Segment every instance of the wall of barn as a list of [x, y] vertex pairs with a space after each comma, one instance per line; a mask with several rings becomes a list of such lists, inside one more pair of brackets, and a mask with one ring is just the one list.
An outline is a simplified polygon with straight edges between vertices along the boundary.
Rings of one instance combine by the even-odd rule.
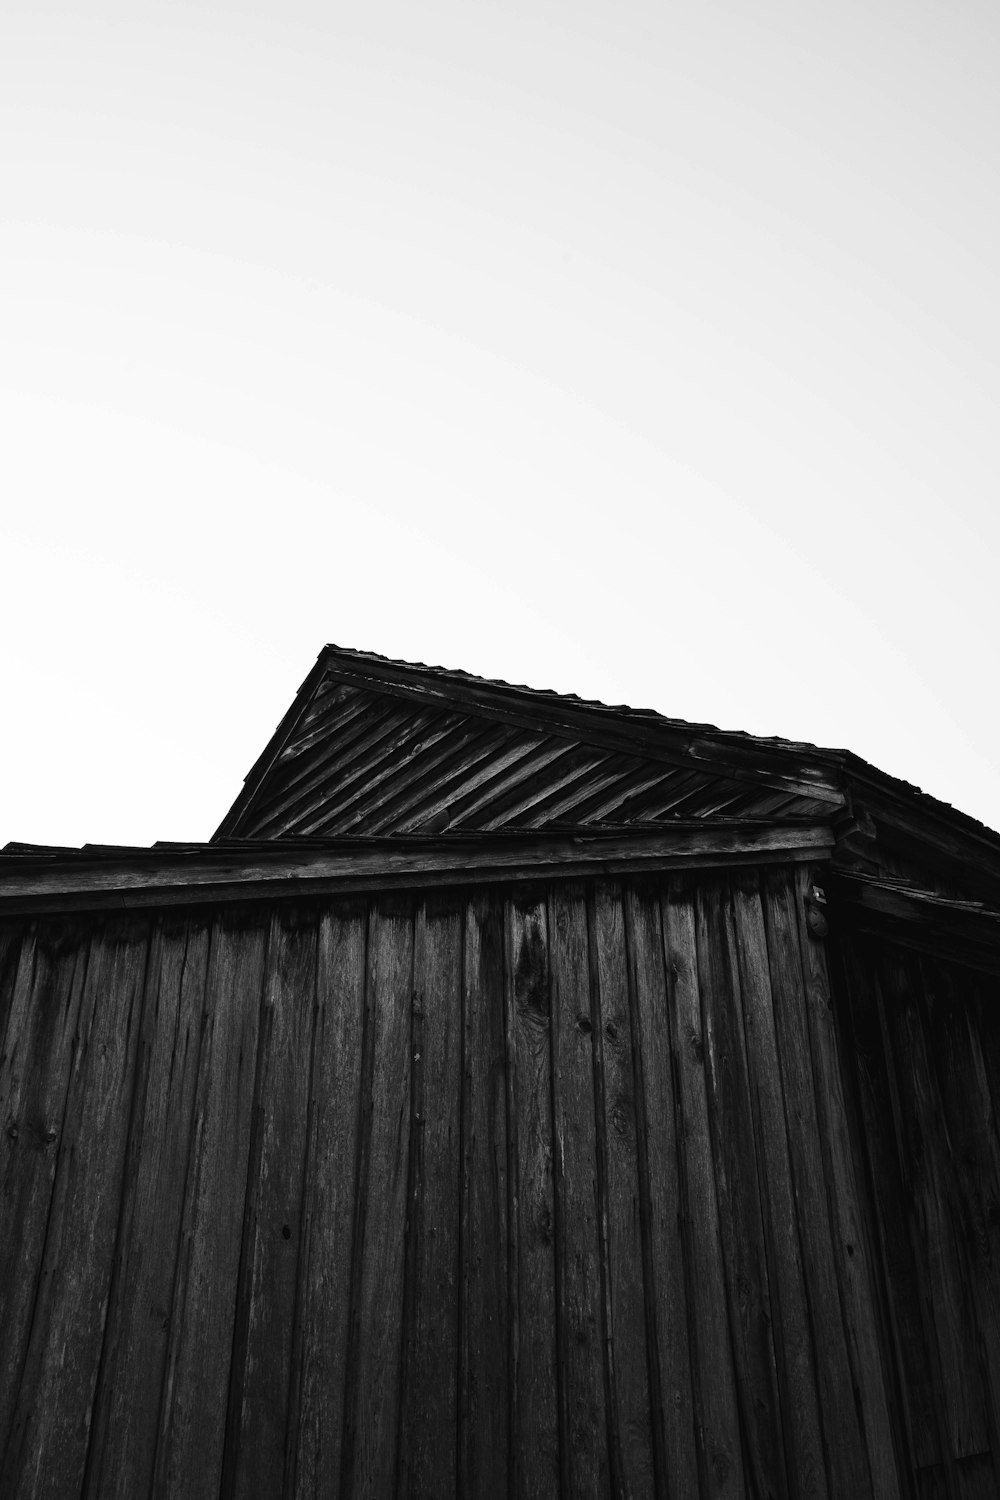
[[[832, 1005], [823, 945], [805, 930], [806, 870], [794, 866], [638, 881], [598, 881], [95, 917], [42, 916], [0, 929], [0, 1163], [0, 1492], [5, 1496], [249, 1495], [883, 1497], [914, 1494], [910, 1474], [990, 1450], [993, 1416], [974, 1395], [995, 1340], [939, 1420], [927, 1409], [948, 1388], [970, 1346], [935, 1343], [937, 1366], [901, 1382], [914, 1297], [937, 1331], [934, 1297], [952, 1295], [948, 1270], [919, 1263], [919, 1235], [946, 1233], [947, 1207], [927, 1187], [905, 1238], [876, 1155], [898, 1142], [897, 1174], [922, 1137], [926, 1182], [943, 1177], [929, 1096], [909, 1107], [844, 1054], [845, 1020]], [[880, 1004], [878, 1036], [860, 988], [849, 1017], [863, 1046], [891, 1045], [902, 1069], [930, 1062], [895, 991]], [[997, 1043], [982, 1044], [974, 1132], [992, 1130]], [[933, 1064], [958, 1091], [967, 1058]], [[905, 1298], [887, 1301], [886, 1281], [909, 1273]]]
[[849, 1072], [846, 1095], [868, 1202], [869, 1244], [879, 1286], [882, 1335], [895, 1354], [895, 1402], [908, 1463], [920, 1497], [995, 1497], [1000, 1491], [1000, 1148], [997, 1131], [997, 1104], [1000, 1100], [1000, 979], [865, 936], [847, 932], [833, 955], [833, 974], [841, 1006]]

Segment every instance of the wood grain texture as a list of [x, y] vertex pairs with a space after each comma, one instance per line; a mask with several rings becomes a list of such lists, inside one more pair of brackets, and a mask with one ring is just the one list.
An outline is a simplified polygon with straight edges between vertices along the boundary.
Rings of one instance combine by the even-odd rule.
[[129, 1141], [117, 1274], [108, 1315], [104, 1359], [96, 1402], [87, 1471], [86, 1494], [97, 1497], [131, 1497], [149, 1493], [152, 1484], [161, 1396], [173, 1310], [175, 1280], [208, 973], [209, 925], [168, 915], [153, 928], [138, 1056], [135, 1113]]
[[842, 1080], [841, 1034], [838, 1029], [823, 945], [809, 934], [805, 919], [806, 901], [813, 883], [810, 871], [795, 870], [796, 904], [817, 1107], [841, 1295], [849, 1337], [855, 1383], [859, 1393], [874, 1492], [887, 1500], [896, 1500], [900, 1490], [895, 1431], [890, 1414], [891, 1403], [884, 1351], [879, 1342], [879, 1315], [861, 1197], [858, 1190]]
[[738, 957], [728, 892], [721, 881], [701, 886], [697, 898], [697, 955], [718, 1206], [735, 1374], [749, 1482], [760, 1494], [783, 1498], [789, 1495], [783, 1426], [787, 1414], [781, 1411], [773, 1333], [773, 1299], [776, 1294], [768, 1275], [759, 1184], [761, 1171], [755, 1140], [747, 1057], [743, 1030]]
[[510, 1358], [513, 1494], [517, 1497], [548, 1497], [558, 1492], [560, 1480], [557, 1379], [555, 1231], [553, 1181], [551, 1018], [551, 973], [545, 900], [516, 896], [508, 903], [507, 1018], [509, 1084], [508, 1117], [512, 1124], [513, 1168], [509, 1212], [514, 1255], [510, 1296], [512, 1344]]
[[0, 1061], [0, 1211], [0, 1464], [8, 1446], [40, 1275], [66, 1107], [66, 1100], [89, 948], [86, 933], [80, 926], [48, 922], [28, 931], [22, 944], [11, 993], [5, 1041]]
[[352, 1328], [352, 1386], [349, 1399], [341, 1489], [345, 1495], [380, 1497], [393, 1490], [398, 1462], [405, 1254], [410, 1134], [411, 1013], [413, 974], [413, 919], [410, 904], [383, 900], [374, 907], [370, 920], [366, 1006], [371, 1071], [363, 1087], [362, 1151], [357, 1258], [356, 1313]]
[[815, 1365], [831, 1495], [872, 1496], [872, 1483], [863, 1436], [855, 1401], [847, 1334], [842, 1313], [817, 1116], [795, 902], [795, 888], [788, 871], [773, 870], [762, 875], [762, 889], [771, 995], [787, 1130], [787, 1140], [794, 1190], [794, 1213], [800, 1239], [802, 1259], [817, 1358]]
[[696, 1494], [699, 1486], [689, 1342], [686, 1279], [681, 1230], [681, 1208], [670, 1017], [664, 961], [660, 905], [654, 890], [632, 891], [626, 901], [629, 978], [635, 1012], [637, 1047], [641, 1068], [640, 1158], [646, 1170], [644, 1231], [648, 1241], [646, 1272], [650, 1373], [657, 1493]]
[[953, 1171], [945, 1151], [940, 1126], [943, 1110], [928, 1056], [921, 1004], [922, 978], [917, 957], [883, 948], [880, 967], [885, 1036], [897, 1077], [900, 1145], [909, 1169], [910, 1209], [909, 1222], [916, 1261], [929, 1302], [940, 1360], [943, 1387], [938, 1396], [944, 1407], [954, 1458], [962, 1458], [988, 1451], [989, 1443], [982, 1379], [977, 1368], [973, 1310], [956, 1229], [959, 1218]]
[[246, 1189], [268, 922], [260, 913], [228, 909], [218, 914], [213, 925], [205, 1011], [178, 1262], [173, 1318], [171, 1323], [154, 1476], [155, 1492], [216, 1499], [220, 1487]]
[[4, 922], [0, 926], [0, 1058], [5, 1055], [5, 1037], [19, 965], [22, 941], [30, 935], [29, 923], [23, 919]]
[[553, 1090], [553, 1135], [559, 1379], [561, 1484], [563, 1494], [595, 1498], [608, 1492], [610, 1477], [608, 1461], [605, 1386], [605, 1339], [602, 1275], [602, 1250], [595, 1113], [594, 1036], [595, 1017], [591, 997], [587, 912], [583, 889], [564, 885], [552, 893], [548, 913], [551, 965], [551, 1022]]
[[357, 1180], [358, 1131], [360, 1114], [365, 995], [367, 916], [365, 906], [343, 902], [323, 912], [319, 925], [316, 991], [316, 1010], [298, 1305], [294, 1334], [290, 1432], [293, 1436], [295, 1465], [290, 1491], [297, 1497], [315, 1497], [335, 1493], [340, 1478], [345, 1405], [348, 1385], [348, 1344]]
[[662, 895], [663, 934], [672, 1016], [671, 1041], [683, 1140], [681, 1156], [682, 1232], [685, 1248], [694, 1399], [699, 1458], [700, 1494], [707, 1500], [741, 1500], [746, 1491], [733, 1356], [729, 1329], [705, 1071], [705, 1044], [700, 999], [693, 890], [676, 880]]
[[0, 1493], [12, 1497], [73, 1496], [82, 1489], [93, 1399], [99, 1371], [109, 1295], [112, 1285], [149, 935], [147, 920], [122, 918], [108, 922], [92, 935], [82, 996], [42, 1266], [9, 1444], [0, 1481]]
[[482, 893], [467, 903], [465, 923], [463, 1010], [461, 1264], [459, 1423], [459, 1493], [500, 1500], [508, 1494], [510, 1431], [508, 1403], [511, 1390], [510, 1376], [508, 1271], [512, 1256], [508, 1226], [508, 1136], [505, 1004], [505, 913], [502, 897]]
[[268, 941], [237, 1307], [230, 1378], [227, 1442], [221, 1490], [223, 1495], [246, 1496], [284, 1493], [291, 1466], [286, 1446], [298, 1264], [302, 1235], [303, 1187], [317, 971], [317, 913], [288, 903], [273, 913]]
[[463, 968], [463, 909], [453, 897], [420, 903], [414, 929], [414, 996], [411, 1086], [411, 1136], [400, 1463], [398, 1495], [444, 1500], [457, 1494], [461, 1138], [461, 1070]]
[[979, 1038], [975, 999], [976, 986], [968, 977], [945, 965], [926, 960], [918, 964], [923, 988], [927, 1056], [935, 1077], [947, 1150], [944, 1167], [953, 1185], [956, 1228], [961, 1245], [963, 1274], [971, 1292], [976, 1363], [981, 1374], [995, 1482], [1000, 1489], [1000, 1145], [994, 1124], [993, 1105]]
[[[849, 1058], [857, 1104], [859, 1153], [867, 1167], [869, 1213], [862, 1222], [873, 1270], [879, 1269], [889, 1333], [883, 1341], [884, 1354], [893, 1356], [899, 1383], [901, 1419], [892, 1425], [898, 1445], [906, 1451], [904, 1467], [913, 1472], [940, 1470], [950, 1446], [944, 1434], [929, 1343], [934, 1334], [925, 1328], [917, 1271], [907, 1226], [907, 1214], [901, 1167], [896, 1149], [892, 1097], [881, 1033], [873, 956], [838, 943], [845, 1050]], [[830, 1205], [836, 1259], [839, 1252], [839, 1234]], [[851, 1342], [852, 1365], [856, 1353]]]
[[817, 1390], [817, 1356], [810, 1327], [786, 1125], [784, 1092], [778, 1057], [769, 961], [762, 906], [756, 875], [747, 875], [732, 882], [732, 909], [739, 964], [739, 979], [754, 1131], [760, 1170], [759, 1183], [769, 1281], [772, 1289], [772, 1318], [791, 1494], [802, 1499], [829, 1496]]
[[604, 1187], [602, 1196], [603, 1244], [605, 1257], [606, 1357], [609, 1412], [609, 1442], [613, 1492], [635, 1498], [654, 1494], [652, 1413], [647, 1364], [643, 1240], [637, 1122], [636, 1053], [627, 969], [624, 908], [620, 886], [600, 883], [594, 891], [590, 909], [593, 1018], [598, 1076], [598, 1138]]

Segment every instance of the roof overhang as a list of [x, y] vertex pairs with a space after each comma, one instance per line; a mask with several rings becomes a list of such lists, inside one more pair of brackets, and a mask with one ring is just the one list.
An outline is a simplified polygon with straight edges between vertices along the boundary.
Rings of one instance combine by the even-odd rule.
[[83, 849], [79, 851], [29, 851], [0, 858], [0, 915], [53, 911], [143, 908], [327, 894], [597, 876], [610, 877], [686, 869], [732, 867], [779, 862], [829, 860], [835, 837], [826, 825], [700, 819], [653, 830], [582, 833], [479, 834], [324, 840], [246, 841], [133, 849]]

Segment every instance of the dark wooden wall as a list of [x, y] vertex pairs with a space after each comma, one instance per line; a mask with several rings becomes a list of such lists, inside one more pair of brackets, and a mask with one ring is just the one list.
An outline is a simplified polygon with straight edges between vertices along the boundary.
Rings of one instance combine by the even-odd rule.
[[[986, 1006], [963, 1024], [920, 1030], [906, 993], [869, 1001], [859, 981], [838, 1021], [821, 944], [806, 933], [801, 866], [724, 876], [498, 889], [98, 918], [45, 917], [0, 929], [0, 1464], [0, 1495], [21, 1496], [510, 1496], [897, 1497], [940, 1472], [985, 1497], [979, 1454], [994, 1450], [995, 1276], [996, 1199], [982, 1222], [983, 1263], [925, 1249], [996, 1169], [992, 1099], [1000, 1042]], [[945, 1159], [933, 1122], [939, 1106], [959, 1120], [971, 1053], [979, 1092]], [[889, 1056], [910, 1073], [912, 1099], [885, 1072]], [[857, 1068], [842, 1046], [850, 1020], [862, 1048]], [[968, 1162], [962, 1182], [947, 1185], [948, 1160]], [[915, 1151], [922, 1169], [897, 1180]]]
[[1000, 1073], [1000, 980], [868, 937], [844, 935], [832, 963], [844, 1020], [844, 1055], [851, 1071], [846, 1094], [869, 1200], [869, 1244], [879, 1283], [883, 1337], [895, 1355], [899, 1425], [919, 1496], [953, 1500], [1000, 1495], [1000, 1143], [997, 1131]]

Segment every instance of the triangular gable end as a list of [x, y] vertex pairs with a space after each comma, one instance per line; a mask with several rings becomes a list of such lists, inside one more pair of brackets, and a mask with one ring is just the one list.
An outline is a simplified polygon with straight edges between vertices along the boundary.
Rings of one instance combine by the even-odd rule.
[[834, 814], [844, 803], [834, 767], [816, 747], [759, 739], [665, 718], [652, 712], [619, 708], [327, 646], [218, 831], [215, 838], [336, 837], [426, 832], [636, 825], [705, 817], [808, 819]]

